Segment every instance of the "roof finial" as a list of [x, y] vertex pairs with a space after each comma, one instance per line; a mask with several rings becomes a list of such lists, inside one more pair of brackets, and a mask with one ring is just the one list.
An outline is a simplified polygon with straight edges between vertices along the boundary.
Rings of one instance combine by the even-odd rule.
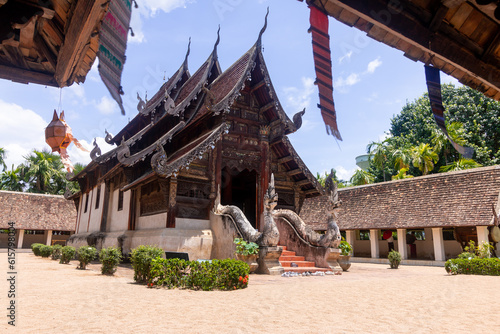
[[214, 46], [213, 52], [215, 55], [217, 51], [217, 47], [220, 41], [220, 25], [219, 23], [217, 34], [217, 38], [216, 42]]
[[185, 58], [184, 64], [187, 64], [189, 53], [190, 55], [190, 47], [191, 41], [191, 37], [189, 37], [188, 48]]
[[259, 34], [259, 36], [257, 42], [257, 47], [260, 48], [262, 44], [261, 40], [262, 36], [265, 31], [267, 27], [267, 19], [269, 12], [269, 7], [267, 7], [267, 12], [265, 16], [265, 21], [264, 25]]

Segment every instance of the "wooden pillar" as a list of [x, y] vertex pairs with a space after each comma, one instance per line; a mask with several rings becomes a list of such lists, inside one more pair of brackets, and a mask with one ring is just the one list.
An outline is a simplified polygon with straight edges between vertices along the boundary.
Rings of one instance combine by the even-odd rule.
[[445, 261], [445, 254], [443, 236], [442, 232], [442, 228], [432, 228], [432, 234], [434, 250], [434, 256], [436, 261]]
[[397, 229], [398, 247], [398, 252], [400, 253], [403, 260], [408, 258], [408, 254], [406, 242], [406, 229]]
[[[260, 191], [258, 191], [258, 208], [256, 226], [259, 231], [260, 229], [260, 224], [264, 210], [264, 194], [266, 193], [269, 183], [270, 178], [269, 145], [269, 140], [270, 128], [268, 125], [260, 126], [260, 141], [261, 157], [260, 180]], [[259, 187], [256, 188], [259, 190]]]
[[380, 230], [376, 229], [370, 229], [370, 236], [371, 254], [371, 258], [378, 258], [380, 257], [379, 244], [379, 239], [378, 237], [380, 233]]
[[175, 222], [177, 211], [176, 201], [177, 187], [177, 179], [174, 175], [170, 177], [169, 186], [169, 207], [167, 215], [167, 222], [166, 227], [169, 228], [175, 228]]
[[17, 230], [16, 240], [17, 242], [17, 249], [21, 249], [23, 245], [23, 242], [25, 231], [24, 229], [20, 229], [22, 230]]
[[52, 230], [45, 230], [44, 235], [45, 233], [45, 244], [50, 246], [52, 241]]
[[102, 232], [106, 232], [107, 226], [107, 222], [109, 209], [111, 192], [110, 191], [110, 182], [109, 180], [105, 180], [104, 188], [105, 186], [104, 192], [103, 205], [102, 209], [101, 218], [100, 231]]

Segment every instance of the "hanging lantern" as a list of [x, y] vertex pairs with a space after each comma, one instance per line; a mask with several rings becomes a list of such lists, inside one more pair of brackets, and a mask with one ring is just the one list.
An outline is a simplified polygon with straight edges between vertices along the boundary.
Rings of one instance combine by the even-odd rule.
[[45, 130], [45, 136], [46, 142], [51, 148], [53, 152], [59, 152], [62, 161], [68, 172], [72, 172], [74, 168], [69, 158], [69, 156], [66, 150], [69, 145], [73, 142], [78, 148], [84, 151], [88, 152], [79, 142], [76, 138], [73, 137], [71, 129], [64, 119], [64, 111], [61, 112], [60, 116], [58, 116], [56, 110], [54, 110], [53, 119], [48, 125]]

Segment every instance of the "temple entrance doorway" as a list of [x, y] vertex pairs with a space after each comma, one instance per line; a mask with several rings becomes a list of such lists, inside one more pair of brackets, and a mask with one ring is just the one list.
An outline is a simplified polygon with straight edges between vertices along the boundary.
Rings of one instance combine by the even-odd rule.
[[240, 172], [234, 169], [224, 168], [222, 173], [221, 198], [221, 205], [233, 205], [240, 208], [254, 228], [257, 228], [257, 173], [254, 171], [250, 171], [246, 169]]

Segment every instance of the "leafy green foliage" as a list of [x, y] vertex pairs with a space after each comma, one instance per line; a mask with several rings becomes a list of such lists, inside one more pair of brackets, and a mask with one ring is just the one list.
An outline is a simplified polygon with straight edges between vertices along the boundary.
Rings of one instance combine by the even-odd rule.
[[119, 263], [121, 262], [122, 258], [121, 250], [116, 247], [109, 247], [107, 248], [103, 248], [99, 253], [99, 259], [102, 265], [101, 268], [101, 273], [108, 275], [113, 275], [116, 270]]
[[77, 253], [77, 257], [80, 263], [78, 267], [80, 269], [85, 270], [87, 265], [96, 258], [97, 254], [97, 251], [95, 247], [91, 246], [82, 246], [78, 248]]
[[67, 264], [74, 258], [76, 253], [76, 249], [74, 247], [70, 246], [64, 246], [61, 251], [61, 258], [59, 263], [63, 264]]
[[352, 251], [353, 249], [352, 247], [347, 241], [343, 240], [341, 242], [340, 240], [339, 248], [341, 251], [341, 255], [345, 256], [349, 255]]
[[63, 246], [58, 244], [52, 246], [52, 252], [51, 256], [52, 260], [59, 260], [61, 257], [62, 250]]
[[394, 250], [391, 250], [388, 254], [388, 259], [390, 263], [390, 267], [394, 269], [397, 269], [402, 259], [401, 254], [398, 252]]
[[39, 248], [40, 256], [45, 258], [51, 256], [52, 252], [52, 246], [45, 245], [41, 245]]
[[235, 238], [233, 242], [236, 244], [236, 254], [247, 255], [258, 254], [259, 248], [259, 247], [256, 243], [252, 242], [248, 242], [241, 238]]
[[249, 272], [249, 266], [245, 263], [241, 261], [230, 259], [220, 260], [204, 261], [200, 262], [196, 261], [188, 261], [177, 259], [163, 259], [158, 257], [152, 260], [152, 264], [148, 284], [151, 287], [156, 285], [171, 288], [184, 288], [207, 291], [212, 290], [231, 290], [244, 288], [248, 286]]
[[487, 275], [500, 276], [500, 258], [475, 258], [467, 259], [460, 258], [456, 259], [450, 259], [446, 261], [445, 265], [445, 269], [448, 273], [453, 274], [464, 274], [483, 275]]
[[369, 184], [374, 183], [375, 179], [375, 178], [371, 173], [364, 171], [360, 169], [357, 169], [353, 176], [351, 177], [350, 181], [351, 185], [356, 186]]
[[40, 243], [33, 243], [31, 246], [31, 248], [35, 256], [41, 256], [40, 251], [40, 247], [44, 245]]
[[138, 282], [145, 282], [150, 280], [150, 272], [151, 268], [152, 260], [157, 258], [161, 258], [163, 251], [162, 249], [155, 246], [145, 245], [141, 245], [136, 248], [132, 249], [131, 254], [131, 260], [134, 271], [134, 280]]

